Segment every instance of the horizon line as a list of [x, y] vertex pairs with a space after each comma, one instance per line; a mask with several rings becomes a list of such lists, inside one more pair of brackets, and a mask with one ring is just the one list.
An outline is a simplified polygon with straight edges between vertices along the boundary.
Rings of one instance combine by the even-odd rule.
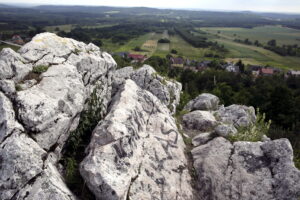
[[88, 4], [90, 5], [84, 4], [61, 4], [41, 3], [37, 4], [35, 3], [31, 3], [11, 2], [1, 2], [0, 0], [0, 4], [8, 5], [13, 6], [19, 6], [25, 8], [30, 8], [40, 6], [67, 6], [65, 7], [72, 6], [92, 7], [105, 7], [124, 8], [150, 8], [155, 9], [174, 10], [193, 11], [200, 11], [219, 12], [243, 12], [262, 13], [268, 13], [281, 14], [294, 15], [292, 14], [300, 15], [300, 12], [280, 11], [271, 11], [267, 10], [263, 11], [253, 10], [236, 10], [218, 9], [198, 8], [191, 8], [185, 7], [187, 8], [181, 8], [161, 7], [157, 7], [137, 6], [125, 6], [105, 5], [96, 5]]

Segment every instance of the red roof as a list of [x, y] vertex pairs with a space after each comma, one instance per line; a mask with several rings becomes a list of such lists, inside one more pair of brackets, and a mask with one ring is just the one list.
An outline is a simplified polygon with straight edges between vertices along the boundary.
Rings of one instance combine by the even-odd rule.
[[262, 68], [261, 71], [262, 74], [268, 74], [272, 75], [274, 72], [275, 71], [271, 68]]
[[136, 60], [141, 60], [145, 59], [145, 56], [144, 55], [134, 54], [129, 54], [128, 57], [133, 59]]

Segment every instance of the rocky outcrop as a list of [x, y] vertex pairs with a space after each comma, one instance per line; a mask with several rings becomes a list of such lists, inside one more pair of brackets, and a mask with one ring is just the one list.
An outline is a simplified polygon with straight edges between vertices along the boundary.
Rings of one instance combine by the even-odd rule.
[[198, 110], [184, 115], [183, 118], [183, 124], [186, 129], [190, 129], [195, 130], [206, 132], [206, 131], [210, 131], [214, 130], [214, 129], [217, 124], [217, 122], [215, 118], [210, 112], [206, 111], [200, 111]]
[[194, 159], [194, 166], [198, 176], [198, 180], [201, 185], [198, 195], [200, 199], [209, 200], [213, 199], [220, 200], [236, 200], [265, 199], [297, 200], [300, 194], [300, 171], [296, 169], [293, 162], [292, 149], [288, 140], [283, 139], [266, 142], [236, 142], [232, 144], [221, 136], [205, 144], [197, 147], [192, 150], [192, 154]]
[[188, 102], [188, 103], [184, 108], [184, 110], [188, 111], [201, 110], [217, 110], [219, 106], [219, 102], [220, 102], [218, 97], [214, 95], [206, 93], [203, 93], [199, 95], [199, 96], [192, 100]]
[[[43, 33], [34, 37], [32, 41], [23, 46], [18, 53], [10, 49], [3, 49], [0, 54], [0, 157], [0, 199], [46, 199], [69, 200], [75, 198], [64, 182], [56, 167], [62, 149], [71, 131], [76, 129], [81, 113], [85, 108], [86, 101], [94, 90], [102, 103], [104, 115], [111, 97], [112, 76], [116, 63], [108, 54], [101, 52], [99, 48], [91, 44], [87, 45], [72, 39], [62, 38], [50, 33]], [[34, 72], [35, 67], [46, 71]]]
[[117, 92], [118, 87], [127, 79], [131, 79], [140, 87], [150, 92], [154, 95], [164, 104], [168, 107], [173, 115], [176, 111], [176, 107], [179, 103], [180, 99], [180, 95], [182, 88], [182, 84], [174, 80], [169, 80], [157, 74], [157, 73], [150, 65], [145, 65], [134, 71], [132, 67], [127, 67], [120, 69], [115, 72], [114, 79], [114, 86]]
[[88, 156], [84, 160], [81, 165], [80, 171], [90, 189], [91, 189], [98, 199], [108, 199], [112, 200], [116, 199], [163, 199], [167, 200], [180, 199], [192, 199], [192, 190], [190, 182], [190, 178], [187, 167], [187, 161], [184, 154], [184, 150], [185, 146], [182, 138], [178, 131], [174, 120], [170, 115], [169, 111], [165, 105], [155, 96], [149, 92], [138, 87], [136, 83], [131, 80], [127, 80], [114, 98], [109, 113], [93, 132], [93, 136], [90, 144]]
[[[208, 94], [201, 95], [189, 103], [185, 110], [193, 111], [183, 116], [184, 137], [193, 133], [191, 158], [184, 156], [191, 147], [187, 148], [172, 116], [179, 101], [181, 84], [158, 75], [152, 67], [145, 65], [136, 71], [131, 67], [115, 70], [116, 63], [111, 56], [92, 44], [87, 44], [66, 38], [62, 38], [50, 33], [45, 33], [37, 35], [17, 52], [6, 48], [0, 52], [0, 199], [7, 200], [73, 200], [78, 199], [69, 189], [60, 173], [65, 172], [60, 162], [62, 150], [72, 131], [84, 129], [79, 125], [87, 126], [87, 121], [95, 115], [104, 119], [84, 130], [82, 137], [88, 141], [87, 134], [92, 133], [91, 141], [85, 151], [80, 152], [80, 156], [86, 156], [80, 165], [80, 171], [85, 183], [97, 199], [122, 200], [158, 199], [170, 200], [217, 199], [290, 199], [296, 199], [300, 194], [300, 176], [292, 161], [293, 153], [289, 141], [285, 139], [272, 141], [264, 136], [261, 142], [230, 142], [225, 138], [236, 134], [241, 127], [252, 125], [256, 118], [253, 107], [234, 105], [227, 107], [219, 106], [219, 99], [215, 96]], [[94, 102], [102, 108], [97, 109], [90, 113], [91, 105], [87, 102]], [[191, 177], [189, 172], [197, 174], [197, 180]], [[200, 187], [195, 191], [195, 181]], [[69, 141], [76, 140], [73, 134]]]
[[197, 110], [184, 115], [182, 120], [186, 133], [192, 137], [192, 143], [194, 147], [191, 151], [199, 185], [197, 193], [197, 198], [207, 200], [234, 200], [267, 199], [271, 200], [278, 199], [287, 199], [297, 200], [300, 195], [300, 171], [295, 168], [293, 161], [293, 151], [288, 140], [284, 139], [276, 140], [272, 141], [264, 135], [261, 142], [236, 142], [232, 143], [225, 138], [237, 134], [239, 128], [249, 126], [254, 123], [256, 118], [254, 108], [240, 105], [233, 105], [228, 107], [221, 106], [218, 110], [214, 111], [203, 111]]

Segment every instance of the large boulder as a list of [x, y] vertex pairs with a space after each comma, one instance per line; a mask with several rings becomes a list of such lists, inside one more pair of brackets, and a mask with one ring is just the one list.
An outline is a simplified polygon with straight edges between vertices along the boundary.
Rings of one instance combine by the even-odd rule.
[[217, 122], [214, 116], [208, 111], [201, 111], [197, 110], [184, 115], [182, 119], [183, 125], [185, 129], [194, 130], [201, 131], [199, 132], [213, 131], [215, 127], [217, 124]]
[[154, 95], [164, 104], [168, 107], [173, 115], [176, 111], [176, 107], [179, 103], [180, 99], [180, 94], [182, 89], [182, 85], [178, 82], [174, 80], [169, 80], [157, 74], [157, 73], [151, 66], [147, 65], [143, 65], [142, 67], [134, 71], [132, 67], [128, 67], [122, 68], [116, 71], [114, 77], [114, 87], [116, 92], [118, 89], [126, 79], [132, 79], [140, 87], [150, 92]]
[[233, 144], [221, 137], [214, 139], [206, 144], [197, 147], [192, 150], [192, 154], [194, 159], [194, 166], [198, 176], [199, 183], [202, 186], [198, 192], [198, 198], [206, 200], [237, 200], [241, 199], [246, 200], [274, 199], [291, 200], [297, 200], [300, 195], [300, 171], [295, 168], [293, 161], [293, 152], [289, 141], [285, 139], [265, 142], [237, 142]]
[[199, 95], [199, 96], [192, 100], [188, 102], [186, 106], [185, 105], [184, 110], [190, 111], [199, 110], [206, 110], [204, 111], [216, 110], [218, 109], [220, 100], [219, 99], [217, 96], [207, 93], [203, 93]]
[[226, 124], [231, 124], [238, 128], [239, 127], [243, 127], [248, 126], [254, 122], [255, 122], [256, 118], [255, 111], [253, 107], [249, 107], [242, 105], [233, 105], [226, 107], [222, 107], [218, 110], [215, 113], [216, 118], [220, 121]]
[[131, 80], [127, 80], [114, 97], [109, 113], [106, 117], [97, 127], [94, 131], [91, 142], [88, 148], [88, 155], [81, 164], [80, 171], [88, 186], [98, 199], [122, 200], [131, 199], [135, 200], [146, 199], [161, 199], [168, 200], [179, 199], [183, 200], [188, 199], [192, 199], [193, 194], [190, 182], [191, 180], [187, 167], [187, 161], [184, 154], [184, 150], [185, 146], [182, 138], [177, 129], [174, 118], [172, 118], [166, 106], [155, 96], [139, 87]]

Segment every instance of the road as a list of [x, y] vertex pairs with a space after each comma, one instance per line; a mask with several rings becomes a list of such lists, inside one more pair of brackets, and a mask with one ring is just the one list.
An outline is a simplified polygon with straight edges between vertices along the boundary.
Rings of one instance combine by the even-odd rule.
[[22, 47], [22, 45], [20, 45], [9, 42], [1, 40], [0, 39], [0, 43], [4, 43], [10, 45], [18, 47]]

